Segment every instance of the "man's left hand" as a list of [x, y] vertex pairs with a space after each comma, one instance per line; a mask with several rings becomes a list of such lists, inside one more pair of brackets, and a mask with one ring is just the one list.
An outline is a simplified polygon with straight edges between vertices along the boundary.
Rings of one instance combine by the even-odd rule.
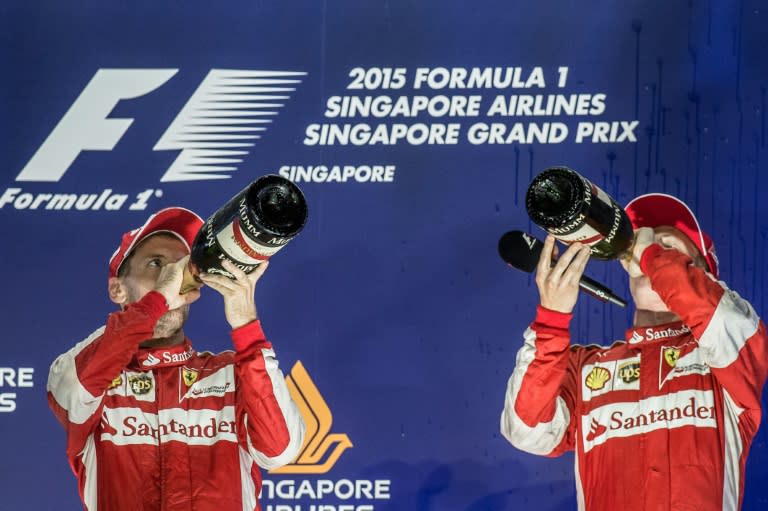
[[228, 260], [222, 260], [222, 267], [234, 276], [234, 281], [222, 275], [204, 273], [199, 276], [204, 283], [221, 294], [224, 300], [226, 318], [233, 330], [258, 319], [258, 315], [255, 303], [255, 290], [256, 284], [268, 267], [268, 262], [264, 261], [248, 275]]

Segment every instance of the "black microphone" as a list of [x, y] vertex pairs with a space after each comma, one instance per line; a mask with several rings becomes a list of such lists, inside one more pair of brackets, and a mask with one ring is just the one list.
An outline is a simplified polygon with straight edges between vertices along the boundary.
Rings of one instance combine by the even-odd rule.
[[[510, 266], [528, 273], [532, 272], [536, 269], [543, 246], [542, 242], [536, 238], [521, 231], [509, 231], [500, 238], [498, 248], [500, 257]], [[579, 285], [582, 290], [601, 301], [607, 301], [626, 308], [627, 302], [613, 293], [610, 289], [588, 277], [582, 275]], [[552, 265], [556, 264], [553, 259]]]

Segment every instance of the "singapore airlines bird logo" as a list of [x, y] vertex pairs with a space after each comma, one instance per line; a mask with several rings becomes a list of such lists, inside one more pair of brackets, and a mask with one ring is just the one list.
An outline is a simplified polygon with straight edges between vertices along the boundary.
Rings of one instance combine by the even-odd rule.
[[271, 474], [323, 474], [328, 472], [335, 464], [345, 449], [354, 446], [347, 435], [342, 433], [330, 433], [332, 422], [332, 414], [327, 404], [301, 362], [297, 360], [286, 380], [287, 386], [303, 417], [307, 428], [304, 442], [300, 453], [293, 463], [270, 471]]

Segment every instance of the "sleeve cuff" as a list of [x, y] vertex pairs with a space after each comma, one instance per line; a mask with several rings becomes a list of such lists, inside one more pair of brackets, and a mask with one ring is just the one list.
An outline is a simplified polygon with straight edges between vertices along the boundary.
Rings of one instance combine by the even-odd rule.
[[231, 337], [236, 351], [239, 352], [255, 345], [260, 345], [264, 348], [271, 348], [271, 344], [265, 337], [260, 320], [256, 320], [231, 331]]
[[652, 260], [656, 258], [664, 250], [659, 244], [653, 243], [646, 248], [643, 252], [640, 259], [640, 269], [645, 275], [649, 275], [649, 270], [648, 266]]
[[138, 301], [128, 306], [142, 310], [143, 310], [152, 321], [155, 322], [164, 314], [169, 310], [165, 297], [160, 293], [153, 290], [148, 293]]
[[573, 313], [565, 313], [548, 309], [540, 305], [537, 308], [535, 322], [542, 325], [554, 328], [568, 329], [570, 322], [573, 317]]

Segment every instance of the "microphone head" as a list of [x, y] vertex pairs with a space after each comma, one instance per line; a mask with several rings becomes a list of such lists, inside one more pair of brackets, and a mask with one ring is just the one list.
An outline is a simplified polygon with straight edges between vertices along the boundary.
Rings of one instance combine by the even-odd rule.
[[499, 256], [510, 266], [528, 273], [532, 272], [537, 266], [543, 244], [540, 240], [528, 234], [521, 231], [510, 231], [501, 236], [498, 245]]

